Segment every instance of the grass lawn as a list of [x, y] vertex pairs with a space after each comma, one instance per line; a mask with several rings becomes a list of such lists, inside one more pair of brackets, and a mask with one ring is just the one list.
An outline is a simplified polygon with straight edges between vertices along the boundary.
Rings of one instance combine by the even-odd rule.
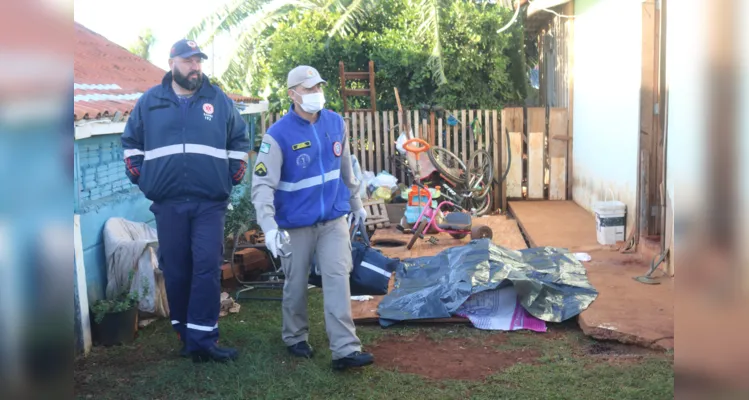
[[141, 330], [138, 338], [133, 344], [108, 348], [95, 347], [89, 356], [76, 361], [74, 375], [76, 397], [95, 399], [478, 399], [664, 399], [674, 397], [673, 354], [595, 341], [582, 334], [575, 321], [549, 325], [548, 333], [480, 331], [467, 325], [446, 324], [401, 326], [382, 329], [378, 325], [357, 327], [366, 350], [373, 350], [376, 364], [358, 371], [335, 372], [330, 369], [330, 359], [323, 319], [321, 290], [315, 289], [310, 292], [310, 342], [317, 352], [312, 360], [298, 360], [288, 355], [280, 337], [281, 315], [280, 302], [242, 301], [240, 313], [220, 318], [221, 345], [237, 347], [241, 352], [239, 361], [227, 364], [195, 364], [178, 356], [179, 343], [167, 320], [158, 321]]

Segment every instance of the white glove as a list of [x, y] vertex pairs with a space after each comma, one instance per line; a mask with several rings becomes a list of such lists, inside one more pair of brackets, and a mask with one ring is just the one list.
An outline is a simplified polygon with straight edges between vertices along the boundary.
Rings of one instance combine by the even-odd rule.
[[276, 229], [272, 229], [265, 233], [265, 242], [266, 246], [273, 256], [274, 258], [278, 258], [278, 252], [281, 244], [280, 242], [280, 238]]
[[354, 211], [350, 213], [348, 219], [349, 221], [349, 225], [353, 224], [358, 226], [359, 222], [363, 224], [366, 220], [367, 216], [367, 211], [363, 208], [362, 208], [357, 211]]

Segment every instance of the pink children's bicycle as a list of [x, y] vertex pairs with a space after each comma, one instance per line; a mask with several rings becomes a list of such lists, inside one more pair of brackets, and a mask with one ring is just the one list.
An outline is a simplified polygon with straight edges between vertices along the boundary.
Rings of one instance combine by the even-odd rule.
[[[432, 199], [431, 192], [421, 184], [419, 177], [418, 164], [420, 153], [429, 150], [429, 143], [417, 137], [404, 142], [403, 147], [406, 151], [414, 153], [417, 161], [416, 166], [417, 170], [414, 176], [414, 184], [426, 193], [427, 201], [413, 227], [413, 234], [406, 248], [410, 250], [419, 238], [424, 238], [424, 234], [431, 234], [446, 233], [456, 239], [461, 239], [470, 234], [472, 239], [487, 238], [491, 239], [493, 235], [491, 228], [485, 225], [479, 225], [473, 226], [471, 214], [461, 207], [449, 201], [441, 201], [436, 208], [432, 206]], [[442, 211], [443, 206], [449, 206], [461, 211], [445, 213]], [[431, 242], [436, 244], [436, 239], [432, 237]], [[416, 142], [421, 147], [413, 147]]]

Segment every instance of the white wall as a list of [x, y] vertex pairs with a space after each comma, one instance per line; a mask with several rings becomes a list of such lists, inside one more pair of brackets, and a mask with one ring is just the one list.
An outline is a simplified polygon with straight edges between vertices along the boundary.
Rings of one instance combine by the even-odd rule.
[[[749, 210], [745, 205], [749, 204], [749, 155], [749, 120], [749, 112], [739, 112], [743, 118], [740, 122], [739, 127], [739, 131], [740, 145], [742, 150], [738, 159], [740, 163], [740, 171], [739, 176], [742, 182], [740, 186], [741, 199], [739, 203], [741, 206], [743, 221], [741, 225], [743, 229], [742, 236], [742, 240], [738, 243], [749, 243]], [[737, 14], [737, 27], [741, 33], [738, 36], [740, 49], [737, 53], [741, 59], [741, 71], [739, 75], [742, 79], [741, 90], [741, 106], [736, 110], [749, 110], [749, 26], [746, 22], [749, 17], [749, 1], [744, 0], [740, 2], [743, 6]], [[743, 259], [745, 282], [744, 288], [749, 292], [749, 246], [743, 246]]]
[[635, 219], [640, 117], [639, 113], [642, 60], [642, 2], [633, 0], [575, 0], [574, 7], [576, 16], [574, 30], [573, 185], [573, 201], [591, 211], [594, 202], [603, 200], [610, 188], [615, 198], [627, 204], [627, 236], [633, 230]]

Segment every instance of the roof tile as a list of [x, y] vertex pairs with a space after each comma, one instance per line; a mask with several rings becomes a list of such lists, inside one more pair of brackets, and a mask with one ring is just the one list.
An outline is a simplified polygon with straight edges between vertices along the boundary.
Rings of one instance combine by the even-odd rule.
[[[166, 71], [144, 59], [131, 53], [126, 49], [114, 43], [76, 22], [75, 26], [74, 93], [74, 114], [75, 120], [100, 118], [113, 116], [118, 111], [125, 115], [129, 114], [141, 94], [156, 85], [160, 84]], [[229, 93], [229, 97], [238, 102], [259, 102], [259, 99]]]

